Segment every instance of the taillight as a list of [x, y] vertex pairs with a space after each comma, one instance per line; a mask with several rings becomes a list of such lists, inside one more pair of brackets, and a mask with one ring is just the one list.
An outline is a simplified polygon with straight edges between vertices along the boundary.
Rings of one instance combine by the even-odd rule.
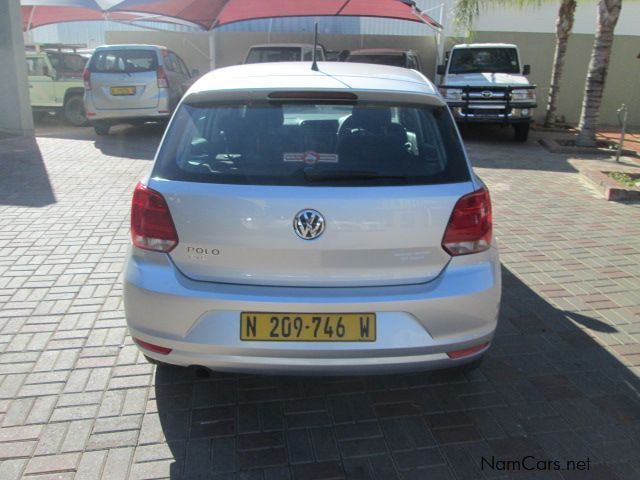
[[86, 68], [85, 68], [82, 75], [83, 79], [84, 85], [85, 90], [90, 91], [91, 89], [91, 82], [90, 78], [91, 76], [90, 71]]
[[167, 74], [165, 70], [162, 66], [158, 66], [157, 71], [157, 82], [158, 88], [169, 88], [169, 86]]
[[447, 355], [452, 359], [457, 359], [466, 357], [474, 354], [479, 352], [489, 346], [489, 342], [485, 342], [485, 343], [465, 349], [453, 351], [451, 352], [447, 352]]
[[134, 337], [132, 337], [135, 343], [142, 348], [158, 354], [167, 355], [171, 353], [172, 349], [147, 342], [146, 342]]
[[450, 254], [454, 256], [475, 253], [486, 250], [490, 247], [492, 239], [492, 215], [489, 191], [485, 187], [459, 199], [454, 208], [442, 241], [442, 247]]
[[178, 236], [167, 204], [161, 194], [139, 183], [134, 190], [131, 213], [131, 235], [133, 244], [141, 249], [163, 252], [170, 252], [178, 243]]

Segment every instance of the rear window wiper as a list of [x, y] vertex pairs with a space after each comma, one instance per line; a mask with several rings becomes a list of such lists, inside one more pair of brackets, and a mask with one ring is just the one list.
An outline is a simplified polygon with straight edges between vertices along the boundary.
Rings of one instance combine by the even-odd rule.
[[372, 171], [352, 171], [348, 170], [342, 171], [325, 171], [307, 167], [303, 170], [305, 179], [312, 182], [317, 181], [351, 180], [363, 180], [384, 179], [405, 180], [409, 177], [402, 175], [394, 175], [382, 174]]

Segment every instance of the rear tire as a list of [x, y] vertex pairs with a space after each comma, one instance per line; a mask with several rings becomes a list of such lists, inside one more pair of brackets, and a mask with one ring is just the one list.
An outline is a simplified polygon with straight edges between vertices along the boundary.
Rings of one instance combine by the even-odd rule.
[[95, 123], [94, 126], [94, 130], [97, 136], [105, 136], [109, 135], [110, 125], [102, 123]]
[[530, 124], [526, 123], [519, 124], [513, 124], [514, 130], [514, 137], [515, 141], [520, 142], [526, 142], [529, 134]]
[[78, 95], [70, 95], [67, 99], [63, 107], [65, 120], [69, 123], [75, 126], [87, 126], [88, 122], [82, 96]]
[[158, 367], [160, 367], [167, 366], [168, 364], [150, 357], [145, 354], [144, 355], [144, 356], [148, 363], [155, 365]]
[[47, 113], [48, 112], [43, 111], [33, 110], [32, 114], [35, 122], [39, 122], [42, 121]]
[[157, 361], [153, 358], [150, 357], [145, 354], [144, 353], [144, 357], [148, 363], [153, 364], [157, 364]]

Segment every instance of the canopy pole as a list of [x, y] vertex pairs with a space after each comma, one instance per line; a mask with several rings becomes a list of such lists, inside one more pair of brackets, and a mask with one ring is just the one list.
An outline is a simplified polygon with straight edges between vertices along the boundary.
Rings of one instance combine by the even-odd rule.
[[30, 12], [28, 21], [26, 29], [26, 32], [30, 32], [34, 14], [37, 7], [38, 6], [32, 6], [32, 8]]
[[[439, 5], [426, 10], [422, 11], [413, 6], [412, 11], [413, 16], [432, 29], [436, 32], [442, 31], [443, 27], [441, 21], [436, 23], [432, 18], [428, 17], [431, 21], [431, 22], [426, 19], [425, 20], [426, 12], [439, 8], [440, 10], [440, 16], [442, 19], [445, 4], [443, 3]], [[437, 25], [434, 25], [435, 22]]]
[[[443, 58], [444, 43], [442, 40], [443, 35], [442, 34], [442, 29], [435, 30], [436, 54], [436, 63], [435, 68], [437, 73], [437, 68], [440, 64]], [[445, 5], [444, 3], [440, 5], [438, 19], [438, 23], [443, 26], [444, 9]]]
[[[436, 61], [435, 67], [436, 71], [442, 57], [444, 43], [440, 40], [442, 40], [443, 21], [445, 4], [443, 3], [439, 5], [432, 7], [426, 10], [419, 10], [414, 4], [412, 7], [412, 12], [416, 18], [420, 19], [423, 23], [432, 29], [435, 33], [436, 54], [435, 63]], [[437, 22], [438, 26], [436, 26], [432, 23], [426, 20], [423, 15], [427, 12], [435, 9], [439, 9], [438, 21]]]
[[209, 33], [209, 38], [208, 36], [209, 44], [209, 62], [210, 70], [214, 70], [216, 68], [215, 53], [216, 55], [215, 48], [215, 30], [211, 30]]

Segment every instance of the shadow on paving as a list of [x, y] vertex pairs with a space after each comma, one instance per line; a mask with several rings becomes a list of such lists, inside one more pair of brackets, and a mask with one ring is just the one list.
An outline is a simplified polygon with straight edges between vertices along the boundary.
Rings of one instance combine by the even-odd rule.
[[31, 137], [8, 137], [0, 140], [0, 205], [6, 205], [36, 207], [40, 207], [52, 204], [56, 202], [51, 183], [40, 151], [35, 139]]
[[49, 117], [37, 122], [36, 127], [36, 136], [44, 138], [64, 139], [86, 141], [92, 141], [96, 147], [105, 155], [131, 159], [152, 160], [154, 156], [166, 126], [164, 123], [147, 123], [140, 125], [133, 125], [125, 124], [113, 126], [108, 136], [97, 136], [92, 127], [75, 127], [67, 125], [53, 117]]
[[105, 155], [132, 159], [149, 160], [153, 160], [157, 149], [165, 129], [166, 125], [159, 123], [146, 123], [146, 124], [134, 126], [130, 125], [120, 125], [113, 127], [110, 134], [106, 136], [95, 136], [95, 140], [94, 145]]
[[[519, 461], [530, 455], [547, 469], [515, 472], [515, 478], [626, 480], [640, 478], [640, 383], [637, 377], [589, 336], [589, 330], [613, 332], [617, 329], [597, 319], [555, 309], [503, 267], [503, 305], [499, 327], [492, 349], [479, 370], [469, 373], [446, 371], [370, 377], [310, 377], [256, 376], [214, 373], [209, 379], [199, 379], [189, 370], [167, 366], [156, 369], [155, 392], [161, 425], [174, 459], [171, 468], [171, 479], [371, 479], [510, 478], [502, 462]], [[588, 461], [589, 471], [566, 471], [567, 461]], [[554, 471], [556, 460], [563, 470]]]
[[[569, 159], [601, 160], [610, 161], [612, 166], [621, 166], [613, 160], [613, 154], [607, 154], [601, 153], [585, 155], [586, 154], [551, 153], [539, 143], [540, 139], [547, 137], [556, 138], [564, 134], [559, 133], [532, 130], [527, 142], [514, 142], [513, 137], [513, 127], [492, 125], [477, 124], [475, 125], [460, 125], [460, 131], [474, 167], [505, 169], [529, 170], [576, 173], [577, 169], [570, 163]], [[636, 166], [634, 163], [625, 166]], [[488, 150], [486, 146], [492, 147]]]

